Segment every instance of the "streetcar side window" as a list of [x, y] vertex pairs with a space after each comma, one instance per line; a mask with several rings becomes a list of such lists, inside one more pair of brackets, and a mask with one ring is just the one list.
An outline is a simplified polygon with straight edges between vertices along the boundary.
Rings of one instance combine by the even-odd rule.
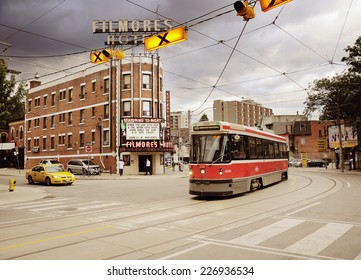
[[264, 153], [264, 158], [266, 159], [270, 158], [269, 154], [268, 141], [266, 140], [262, 140], [263, 147]]
[[244, 136], [241, 136], [237, 134], [236, 135], [232, 135], [231, 140], [232, 138], [231, 145], [231, 151], [232, 159], [245, 159], [246, 157], [246, 153]]
[[274, 158], [274, 146], [272, 141], [270, 141], [268, 142], [269, 158], [272, 158], [270, 159]]
[[254, 137], [248, 137], [248, 144], [249, 154], [249, 158], [253, 159], [256, 158], [257, 158], [256, 143], [256, 141]]
[[264, 158], [263, 146], [262, 141], [261, 139], [256, 139], [256, 146], [257, 158]]
[[278, 142], [274, 142], [274, 148], [275, 158], [280, 158], [279, 145], [279, 143]]

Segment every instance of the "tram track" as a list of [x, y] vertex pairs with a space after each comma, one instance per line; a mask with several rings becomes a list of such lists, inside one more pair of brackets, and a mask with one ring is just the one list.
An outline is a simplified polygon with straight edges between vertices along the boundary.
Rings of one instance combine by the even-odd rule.
[[[242, 198], [245, 198], [248, 194], [235, 197], [230, 199], [214, 200], [200, 200], [196, 198], [189, 200], [195, 203], [181, 205], [176, 207], [163, 208], [158, 210], [151, 210], [147, 213], [137, 214], [94, 222], [89, 222], [74, 226], [48, 230], [40, 234], [49, 234], [53, 232], [59, 231], [63, 232], [68, 231], [75, 231], [80, 228], [103, 225], [107, 225], [111, 226], [115, 221], [134, 219], [147, 215], [153, 215], [167, 211], [177, 212], [182, 213], [182, 209], [186, 207], [196, 207], [224, 201], [230, 201], [231, 206], [218, 208], [211, 211], [206, 211], [188, 216], [159, 222], [148, 225], [141, 226], [121, 232], [114, 232], [96, 237], [89, 237], [82, 241], [70, 242], [64, 245], [51, 247], [13, 256], [8, 259], [26, 258], [26, 256], [53, 250], [74, 245], [79, 243], [97, 240], [145, 230], [149, 228], [153, 228], [165, 226], [170, 223], [175, 223], [185, 221], [191, 219], [200, 218], [207, 215], [211, 215], [221, 211], [228, 211], [273, 199], [296, 193], [311, 187], [314, 183], [312, 177], [301, 174], [293, 174], [293, 176], [297, 176], [306, 181], [303, 185], [285, 192], [275, 194], [250, 201], [246, 201], [242, 203]], [[258, 213], [230, 221], [208, 227], [206, 229], [196, 230], [184, 235], [182, 238], [189, 238], [195, 235], [200, 235], [205, 232], [231, 226], [235, 227], [240, 223], [248, 219], [252, 219], [261, 215], [269, 214], [271, 210], [267, 209]], [[61, 219], [69, 219], [69, 217], [79, 217], [83, 223], [84, 219], [90, 213], [80, 213], [62, 217], [55, 217], [35, 222], [28, 222], [27, 225], [37, 225], [37, 223], [44, 223], [54, 221], [61, 223]], [[143, 209], [152, 209], [157, 204], [167, 203], [172, 204], [185, 198], [174, 198], [168, 199], [140, 204]], [[317, 196], [325, 196], [329, 193], [333, 193], [336, 189], [337, 182], [331, 178], [327, 178], [333, 183], [326, 189], [317, 194]], [[179, 238], [170, 238], [163, 242], [153, 243], [133, 251], [141, 251], [177, 240]], [[25, 238], [30, 238], [40, 235], [38, 233], [19, 236], [12, 238], [8, 238], [1, 241], [13, 241]], [[272, 208], [272, 212], [279, 212], [287, 208], [294, 206], [293, 202], [281, 206]], [[110, 210], [113, 211], [118, 210], [123, 211], [140, 205], [133, 204]], [[110, 256], [105, 259], [111, 259], [120, 258], [125, 255], [129, 254], [129, 252]], [[308, 197], [297, 201], [298, 204], [302, 203], [307, 204], [310, 198]], [[269, 190], [275, 187], [273, 186], [264, 189], [264, 191]], [[248, 195], [252, 196], [253, 192]], [[10, 227], [15, 227], [12, 224]], [[109, 209], [104, 211], [106, 213]], [[0, 227], [3, 229], [7, 227]], [[116, 229], [115, 225], [113, 228]]]

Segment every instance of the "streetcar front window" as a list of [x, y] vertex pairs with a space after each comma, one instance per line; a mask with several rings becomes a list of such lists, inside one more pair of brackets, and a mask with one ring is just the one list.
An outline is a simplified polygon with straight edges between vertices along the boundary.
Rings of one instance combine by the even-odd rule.
[[208, 163], [225, 162], [230, 160], [230, 156], [228, 144], [228, 135], [192, 135], [192, 148], [191, 161], [198, 163], [206, 162]]

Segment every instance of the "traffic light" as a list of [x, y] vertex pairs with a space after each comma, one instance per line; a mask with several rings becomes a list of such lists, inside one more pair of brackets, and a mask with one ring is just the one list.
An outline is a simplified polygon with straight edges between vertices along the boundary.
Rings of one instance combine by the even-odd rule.
[[261, 8], [263, 12], [266, 12], [272, 9], [285, 4], [292, 1], [293, 0], [260, 0]]
[[237, 12], [237, 16], [243, 16], [244, 20], [247, 21], [250, 19], [254, 18], [255, 16], [254, 8], [248, 5], [248, 0], [244, 0], [246, 1], [236, 1], [234, 4], [234, 8]]
[[113, 50], [109, 49], [108, 50], [96, 51], [92, 51], [90, 55], [91, 62], [97, 64], [107, 62], [112, 58], [113, 54]]
[[185, 26], [181, 26], [176, 28], [175, 28], [159, 34], [151, 37], [145, 38], [144, 43], [145, 43], [145, 47], [147, 51], [151, 51], [167, 46], [185, 41], [188, 37], [187, 30]]

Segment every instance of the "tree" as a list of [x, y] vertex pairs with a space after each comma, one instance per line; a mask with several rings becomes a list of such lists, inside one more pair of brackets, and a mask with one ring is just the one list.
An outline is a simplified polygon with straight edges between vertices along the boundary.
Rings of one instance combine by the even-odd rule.
[[349, 46], [344, 50], [349, 54], [341, 60], [346, 63], [349, 67], [346, 71], [333, 77], [324, 78], [319, 80], [315, 80], [312, 85], [309, 86], [308, 97], [304, 104], [306, 105], [305, 112], [308, 116], [311, 112], [320, 111], [320, 120], [342, 119], [360, 131], [361, 125], [361, 43], [361, 37], [358, 37], [354, 46]]
[[201, 117], [199, 121], [208, 121], [209, 120], [207, 115], [204, 113]]
[[10, 79], [7, 79], [8, 68], [4, 62], [0, 60], [0, 126], [7, 126], [11, 121], [19, 119], [24, 118], [25, 114], [25, 107], [24, 98], [26, 95], [25, 84], [21, 83], [17, 86], [14, 75], [10, 75]]

